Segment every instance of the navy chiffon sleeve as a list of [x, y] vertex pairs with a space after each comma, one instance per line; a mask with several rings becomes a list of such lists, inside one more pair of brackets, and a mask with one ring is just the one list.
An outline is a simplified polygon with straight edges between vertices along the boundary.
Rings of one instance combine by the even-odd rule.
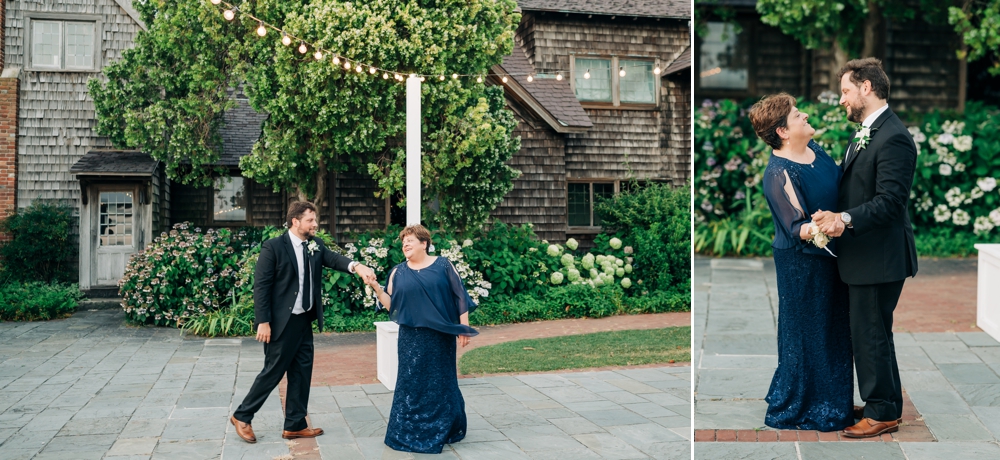
[[[794, 183], [790, 183], [790, 178], [787, 168], [781, 166], [781, 162], [773, 161], [776, 158], [783, 160], [779, 157], [773, 157], [766, 170], [763, 182], [764, 194], [771, 210], [775, 226], [775, 239], [773, 247], [777, 249], [787, 249], [802, 245], [802, 239], [799, 237], [802, 225], [811, 221], [811, 216], [805, 213], [801, 207], [803, 206], [800, 193]], [[790, 186], [792, 194], [788, 193], [786, 186]]]

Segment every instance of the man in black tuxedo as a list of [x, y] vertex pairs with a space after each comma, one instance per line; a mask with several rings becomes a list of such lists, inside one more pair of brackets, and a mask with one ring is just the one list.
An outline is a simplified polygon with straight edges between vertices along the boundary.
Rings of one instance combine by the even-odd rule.
[[250, 424], [254, 415], [261, 407], [270, 393], [287, 372], [287, 387], [283, 438], [288, 439], [319, 436], [323, 433], [322, 429], [308, 427], [306, 419], [314, 353], [312, 323], [315, 319], [321, 331], [323, 326], [323, 305], [321, 299], [321, 276], [323, 267], [358, 274], [368, 283], [376, 278], [371, 269], [329, 250], [315, 234], [318, 227], [316, 208], [312, 203], [301, 201], [290, 204], [287, 215], [288, 231], [263, 243], [255, 270], [254, 292], [256, 339], [264, 343], [265, 361], [264, 366], [242, 403], [230, 418], [240, 437], [251, 444], [257, 441]]
[[911, 135], [901, 121], [888, 107], [889, 80], [877, 58], [850, 60], [840, 72], [842, 96], [839, 103], [847, 108], [849, 121], [863, 124], [850, 146], [841, 165], [844, 172], [840, 183], [838, 202], [839, 213], [822, 211], [813, 215], [814, 222], [829, 236], [838, 236], [838, 267], [841, 278], [849, 286], [850, 322], [854, 356], [860, 395], [867, 405], [855, 408], [855, 416], [861, 421], [845, 430], [845, 435], [853, 437], [869, 437], [897, 431], [903, 403], [892, 332], [893, 314], [905, 279], [917, 273], [917, 257], [912, 229], [907, 209], [916, 163], [916, 148]]

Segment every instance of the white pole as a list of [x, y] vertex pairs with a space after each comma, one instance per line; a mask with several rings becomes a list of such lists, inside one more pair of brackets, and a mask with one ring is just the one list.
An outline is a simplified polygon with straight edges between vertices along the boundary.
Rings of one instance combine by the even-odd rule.
[[406, 225], [421, 224], [421, 144], [421, 83], [419, 77], [411, 76], [407, 78], [406, 92]]

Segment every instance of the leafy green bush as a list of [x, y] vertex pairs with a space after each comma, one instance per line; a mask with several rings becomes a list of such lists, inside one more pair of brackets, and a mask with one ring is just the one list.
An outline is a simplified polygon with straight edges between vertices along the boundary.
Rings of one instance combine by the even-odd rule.
[[16, 282], [10, 282], [0, 287], [0, 321], [24, 321], [47, 320], [69, 316], [76, 310], [78, 303], [84, 296], [75, 284], [49, 283], [37, 281], [24, 283]]
[[233, 302], [235, 280], [234, 273], [238, 268], [237, 263], [240, 259], [245, 235], [233, 235], [229, 229], [210, 229], [203, 233], [200, 228], [190, 229], [190, 223], [179, 223], [168, 233], [163, 233], [141, 252], [133, 254], [119, 283], [123, 308], [129, 321], [141, 324], [170, 325], [181, 325], [191, 317], [205, 314]]
[[69, 282], [74, 272], [73, 263], [77, 253], [77, 241], [71, 234], [73, 219], [72, 209], [66, 206], [35, 201], [30, 207], [15, 212], [0, 223], [0, 231], [11, 236], [10, 240], [3, 243], [0, 250], [6, 274], [13, 279], [24, 281]]

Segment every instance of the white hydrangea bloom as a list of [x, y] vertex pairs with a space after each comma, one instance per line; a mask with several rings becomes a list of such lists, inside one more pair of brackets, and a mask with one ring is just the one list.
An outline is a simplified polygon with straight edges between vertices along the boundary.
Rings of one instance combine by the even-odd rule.
[[970, 198], [973, 199], [977, 199], [983, 197], [985, 194], [983, 190], [978, 187], [974, 187], [970, 192]]
[[1000, 226], [1000, 208], [999, 208], [990, 212], [989, 217], [992, 223], [996, 226]]
[[937, 143], [945, 145], [952, 144], [956, 138], [950, 133], [944, 133], [937, 136]]
[[952, 221], [955, 225], [962, 226], [966, 225], [971, 221], [971, 216], [965, 211], [961, 209], [956, 209], [952, 214]]
[[916, 126], [908, 127], [908, 130], [913, 138], [914, 142], [918, 144], [926, 141], [927, 139], [925, 134]]
[[982, 191], [986, 192], [990, 192], [996, 187], [997, 183], [996, 179], [992, 177], [984, 177], [986, 178], [981, 178], [977, 180], [977, 185]]
[[958, 136], [954, 141], [953, 145], [955, 149], [961, 152], [966, 152], [972, 149], [973, 139], [971, 136], [963, 135], [965, 136]]
[[933, 203], [930, 197], [926, 193], [920, 200], [916, 202], [915, 206], [918, 211], [925, 212], [929, 210], [933, 207]]
[[959, 162], [955, 164], [954, 165], [954, 171], [958, 172], [962, 172], [965, 171], [966, 167], [967, 166], [963, 163]]
[[984, 216], [980, 216], [975, 219], [974, 226], [974, 234], [979, 235], [989, 233], [995, 226], [989, 217]]
[[934, 218], [936, 222], [944, 222], [950, 219], [952, 214], [948, 206], [943, 204], [937, 205], [934, 210]]
[[949, 190], [945, 193], [945, 198], [949, 206], [953, 207], [957, 207], [961, 205], [965, 199], [965, 195], [958, 187], [954, 187]]
[[952, 168], [949, 164], [945, 163], [941, 163], [939, 167], [939, 173], [943, 176], [950, 176], [952, 173]]

